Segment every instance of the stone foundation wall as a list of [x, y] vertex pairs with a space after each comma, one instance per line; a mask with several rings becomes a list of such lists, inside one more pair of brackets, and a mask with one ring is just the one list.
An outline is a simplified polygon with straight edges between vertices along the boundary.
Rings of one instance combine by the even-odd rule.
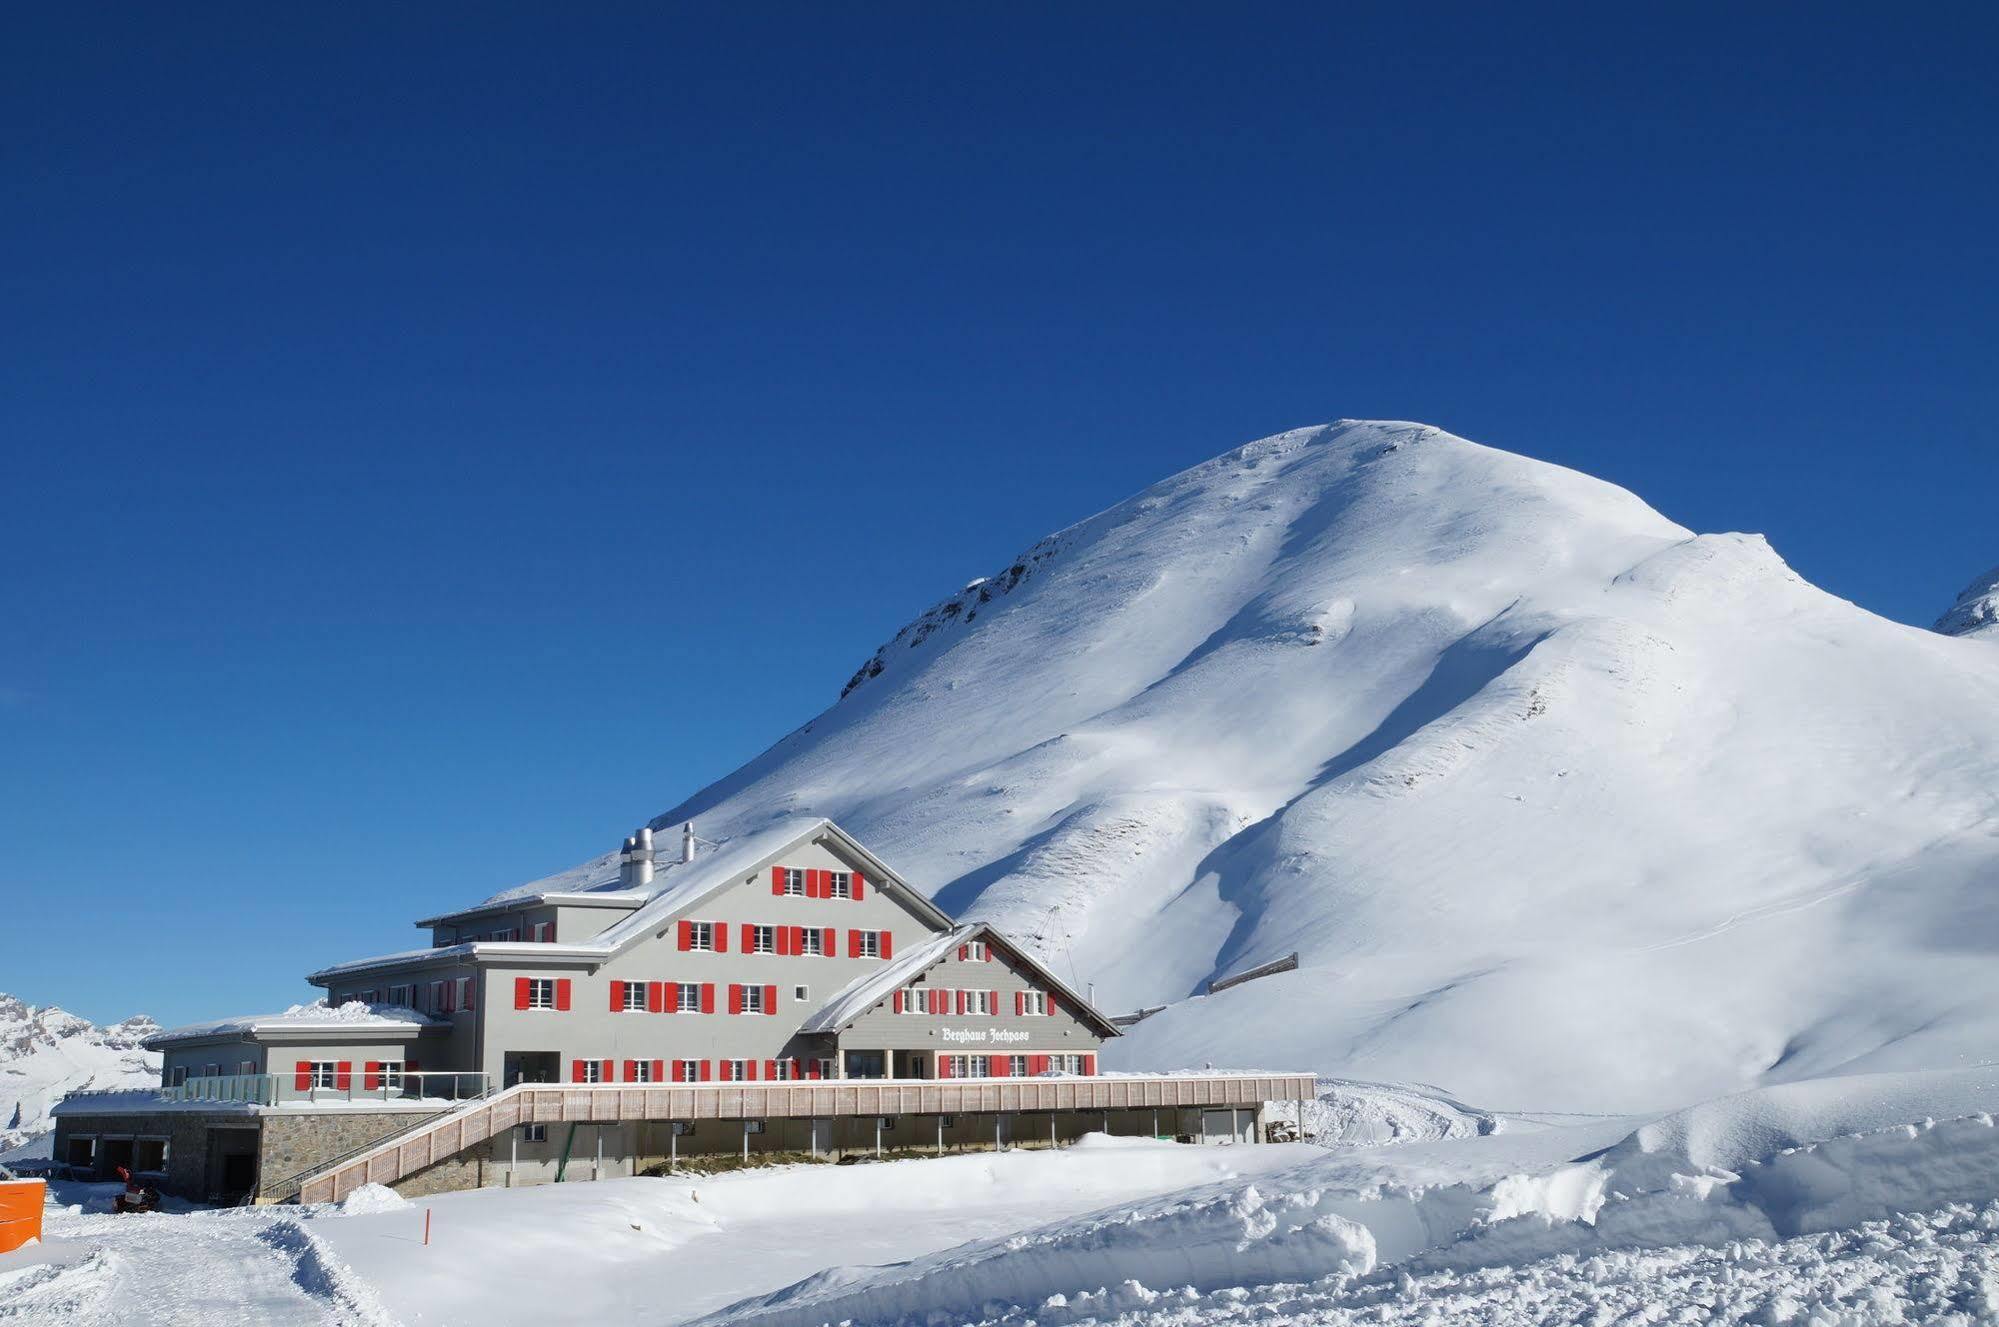
[[[163, 1137], [167, 1139], [164, 1188], [173, 1194], [198, 1200], [207, 1198], [208, 1134], [217, 1125], [256, 1131], [259, 1121], [255, 1115], [237, 1112], [204, 1112], [177, 1110], [151, 1112], [119, 1112], [102, 1115], [62, 1114], [56, 1119], [54, 1155], [58, 1161], [67, 1159], [69, 1139], [74, 1136]], [[107, 1169], [104, 1178], [115, 1178]]]
[[296, 1192], [297, 1182], [304, 1172], [316, 1169], [342, 1155], [446, 1112], [427, 1112], [346, 1110], [314, 1114], [275, 1112], [263, 1115], [263, 1145], [257, 1195], [258, 1202], [284, 1201]]

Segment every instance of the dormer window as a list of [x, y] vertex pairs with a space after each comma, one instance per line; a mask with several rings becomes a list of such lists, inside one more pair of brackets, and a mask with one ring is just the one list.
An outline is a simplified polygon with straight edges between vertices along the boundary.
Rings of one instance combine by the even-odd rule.
[[971, 941], [965, 947], [967, 951], [965, 957], [966, 961], [977, 962], [985, 962], [989, 960], [989, 953], [986, 941]]

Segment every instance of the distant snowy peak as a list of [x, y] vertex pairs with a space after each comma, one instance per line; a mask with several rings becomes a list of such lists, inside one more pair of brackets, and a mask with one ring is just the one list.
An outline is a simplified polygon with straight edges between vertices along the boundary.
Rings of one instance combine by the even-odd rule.
[[154, 1020], [141, 1014], [103, 1028], [55, 1006], [35, 1006], [0, 992], [0, 1156], [13, 1152], [51, 1130], [48, 1108], [68, 1092], [81, 1089], [147, 1086], [157, 1082], [161, 1057], [142, 1048], [143, 1041], [161, 1030]]
[[1965, 589], [1953, 607], [1934, 626], [1942, 634], [1988, 639], [1999, 642], [1999, 567], [1995, 567]]

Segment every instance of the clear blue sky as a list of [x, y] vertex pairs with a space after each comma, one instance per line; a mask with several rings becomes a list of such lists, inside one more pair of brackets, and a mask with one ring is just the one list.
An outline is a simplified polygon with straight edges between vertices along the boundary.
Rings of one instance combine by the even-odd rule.
[[19, 7], [0, 57], [0, 989], [104, 1019], [143, 1009], [167, 1021], [288, 1004], [314, 965], [418, 942], [408, 920], [591, 855], [832, 702], [847, 674], [908, 617], [1045, 533], [1245, 439], [1340, 416], [1408, 417], [1605, 476], [1695, 528], [1761, 530], [1805, 576], [1884, 615], [1925, 624], [1999, 555], [1995, 263], [1999, 49], [1992, 6], [1086, 6], [528, 7], [434, 5]]

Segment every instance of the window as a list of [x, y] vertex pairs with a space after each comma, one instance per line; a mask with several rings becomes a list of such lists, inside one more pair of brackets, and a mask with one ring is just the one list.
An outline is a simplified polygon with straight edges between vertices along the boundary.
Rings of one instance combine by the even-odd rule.
[[521, 1142], [540, 1143], [547, 1141], [547, 1124], [529, 1124], [518, 1126], [518, 1135]]
[[987, 990], [966, 990], [961, 992], [963, 999], [963, 1012], [967, 1014], [991, 1016], [995, 1009], [994, 992]]
[[976, 1079], [981, 1079], [989, 1077], [989, 1061], [984, 1055], [956, 1057], [964, 1066], [964, 1071], [961, 1076]]
[[849, 899], [853, 898], [852, 885], [852, 876], [850, 872], [837, 872], [830, 872], [830, 897], [838, 899]]
[[528, 1009], [551, 1010], [555, 1008], [555, 978], [534, 978], [528, 980], [528, 998], [527, 1005]]
[[702, 1005], [700, 985], [696, 983], [676, 983], [675, 1010], [684, 1013], [700, 1013]]
[[1047, 1014], [1047, 993], [1037, 990], [1029, 990], [1020, 993], [1022, 1014], [1029, 1016], [1042, 1016]]
[[472, 986], [472, 979], [468, 977], [459, 977], [454, 979], [454, 995], [453, 1006], [459, 1010], [469, 1010], [473, 1007]]
[[628, 1078], [631, 1082], [642, 1083], [649, 1083], [653, 1081], [651, 1075], [652, 1061], [643, 1059], [630, 1062]]
[[693, 1082], [701, 1081], [701, 1062], [694, 1060], [674, 1060], [673, 1078], [677, 1081]]
[[904, 989], [902, 1001], [902, 1013], [907, 1014], [922, 1014], [927, 1012], [928, 989], [918, 986], [912, 986]]
[[429, 1011], [433, 1013], [445, 1012], [449, 1007], [446, 996], [446, 983], [441, 980], [434, 980], [429, 985]]
[[794, 987], [794, 999], [798, 1002], [806, 1002], [809, 998], [809, 987], [802, 985], [798, 985]]
[[392, 1090], [400, 1090], [404, 1085], [405, 1064], [401, 1061], [381, 1062], [378, 1070], [380, 1087]]
[[518, 939], [519, 933], [517, 928], [497, 929], [491, 933], [490, 939], [496, 942], [513, 942]]
[[823, 1079], [831, 1079], [835, 1077], [834, 1059], [828, 1058], [822, 1058], [817, 1061], [819, 1077]]
[[622, 984], [622, 994], [621, 1009], [626, 1012], [644, 1012], [647, 1008], [647, 987], [645, 982], [627, 981]]
[[176, 1087], [184, 1085], [189, 1075], [187, 1066], [176, 1066], [171, 1069], [169, 1076], [169, 1085]]
[[249, 1076], [257, 1073], [255, 1062], [250, 1060], [240, 1061], [237, 1067], [237, 1074], [244, 1076]]
[[533, 922], [529, 928], [529, 938], [531, 942], [544, 943], [552, 943], [554, 939], [554, 923], [550, 921]]
[[221, 1065], [218, 1063], [210, 1063], [203, 1066], [203, 1077], [221, 1077]]
[[798, 951], [802, 956], [824, 956], [824, 932], [815, 926], [800, 930]]
[[986, 941], [971, 941], [966, 946], [966, 961], [985, 962], [990, 958]]
[[741, 987], [740, 1004], [741, 1011], [746, 1014], [762, 1014], [774, 1011], [765, 1009], [765, 986], [752, 984]]
[[738, 1082], [747, 1081], [746, 1060], [720, 1060], [720, 1080], [727, 1082]]
[[877, 931], [855, 931], [851, 934], [857, 942], [853, 957], [879, 958], [881, 953], [881, 933]]
[[698, 951], [712, 951], [714, 947], [714, 923], [699, 921], [688, 923], [689, 948]]
[[748, 952], [758, 954], [773, 954], [777, 951], [775, 926], [767, 925], [753, 925], [749, 927], [751, 941]]
[[404, 1007], [414, 1007], [414, 989], [411, 984], [389, 986], [388, 991], [388, 1004]]
[[796, 1061], [789, 1059], [780, 1059], [775, 1062], [775, 1078], [780, 1081], [793, 1081], [799, 1078]]
[[1026, 1077], [1029, 1072], [1029, 1057], [1022, 1055], [1009, 1056], [1009, 1075], [1015, 1077]]
[[806, 891], [804, 870], [795, 868], [784, 868], [783, 882], [784, 886], [783, 893], [788, 896], [803, 896]]
[[310, 1062], [310, 1088], [315, 1089], [334, 1089], [337, 1081], [337, 1063], [330, 1061]]
[[1050, 1069], [1060, 1074], [1077, 1075], [1082, 1074], [1082, 1056], [1078, 1054], [1053, 1054], [1048, 1057]]
[[604, 1082], [603, 1067], [604, 1062], [594, 1059], [579, 1061], [581, 1072], [580, 1082], [592, 1084]]

